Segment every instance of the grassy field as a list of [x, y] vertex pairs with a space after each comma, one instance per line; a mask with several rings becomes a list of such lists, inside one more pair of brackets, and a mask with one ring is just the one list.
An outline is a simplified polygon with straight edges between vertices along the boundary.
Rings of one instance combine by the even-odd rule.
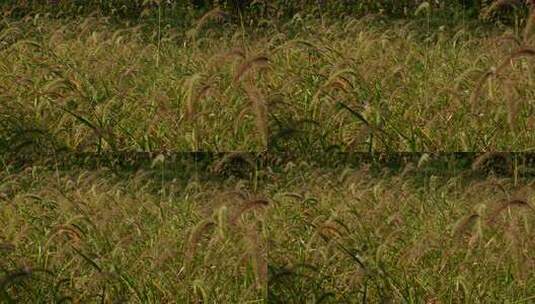
[[533, 223], [535, 212], [533, 205], [533, 180], [513, 182], [511, 178], [474, 176], [445, 171], [426, 172], [426, 167], [410, 164], [396, 174], [386, 172], [371, 174], [369, 167], [333, 171], [325, 170], [304, 170], [305, 174], [288, 181], [273, 194], [274, 207], [270, 209], [271, 245], [269, 249], [270, 265], [269, 297], [275, 303], [526, 303], [534, 301], [533, 250]]
[[10, 166], [0, 175], [1, 210], [0, 255], [1, 299], [7, 303], [98, 303], [430, 303], [531, 303], [535, 298], [534, 256], [535, 188], [532, 170], [518, 165], [512, 173], [492, 168], [492, 163], [477, 162], [472, 170], [459, 170], [453, 161], [423, 154], [418, 161], [401, 162], [398, 170], [367, 162], [334, 168], [318, 167], [308, 163], [288, 163], [283, 166], [260, 166], [248, 168], [249, 175], [238, 177], [218, 161], [206, 167], [191, 161], [169, 162], [159, 158], [152, 164], [136, 170], [116, 170], [103, 167], [64, 170], [36, 165], [20, 170]]
[[2, 149], [17, 153], [28, 153], [32, 151], [181, 151], [286, 151], [292, 148], [300, 152], [333, 150], [342, 151], [531, 151], [535, 148], [533, 82], [531, 26], [499, 29], [460, 22], [455, 23], [437, 20], [387, 21], [375, 18], [323, 20], [295, 18], [284, 24], [266, 22], [255, 30], [228, 23], [218, 23], [222, 13], [215, 9], [203, 17], [190, 30], [182, 30], [163, 24], [130, 25], [96, 17], [61, 19], [39, 16], [15, 20], [4, 18], [1, 30], [0, 62], [1, 139]]
[[[96, 15], [73, 17], [36, 14], [15, 18], [4, 12], [0, 28], [0, 303], [531, 303], [535, 302], [535, 162], [532, 153], [496, 153], [535, 150], [534, 16], [515, 26], [497, 26], [478, 22], [433, 17], [423, 8], [416, 19], [395, 19], [372, 15], [361, 18], [315, 18], [298, 14], [287, 22], [262, 20], [254, 27], [230, 21], [220, 9], [212, 10], [185, 29], [157, 17], [136, 22]], [[452, 152], [488, 152], [481, 155]]]

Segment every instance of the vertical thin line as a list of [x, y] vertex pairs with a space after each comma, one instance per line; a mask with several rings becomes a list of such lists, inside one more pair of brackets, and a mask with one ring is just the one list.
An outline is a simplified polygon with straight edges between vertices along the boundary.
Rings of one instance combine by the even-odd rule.
[[157, 53], [156, 62], [156, 66], [159, 67], [160, 48], [161, 42], [161, 4], [159, 0], [158, 2], [158, 40]]

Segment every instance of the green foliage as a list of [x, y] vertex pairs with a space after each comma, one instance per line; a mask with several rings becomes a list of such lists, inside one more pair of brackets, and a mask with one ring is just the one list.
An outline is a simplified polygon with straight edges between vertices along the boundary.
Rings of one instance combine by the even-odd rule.
[[[518, 167], [515, 174], [501, 176], [463, 168], [450, 156], [410, 154], [402, 166], [393, 173], [388, 165], [371, 166], [366, 160], [357, 165], [346, 164], [336, 168], [318, 167], [306, 162], [256, 167], [254, 175], [238, 178], [221, 174], [219, 162], [201, 169], [191, 160], [158, 155], [132, 171], [106, 165], [89, 169], [78, 166], [63, 167], [61, 160], [51, 159], [51, 165], [37, 164], [22, 169], [8, 165], [0, 173], [0, 222], [4, 225], [0, 231], [0, 303], [117, 303], [436, 303], [527, 303], [534, 298], [535, 278], [530, 271], [535, 266], [533, 258], [535, 213], [533, 180]], [[490, 157], [479, 156], [479, 167]], [[220, 161], [231, 161], [229, 154]]]
[[[103, 1], [3, 1], [0, 28], [0, 297], [1, 303], [357, 303], [528, 303], [535, 298], [535, 258], [534, 155], [487, 153], [434, 153], [450, 151], [534, 150], [535, 144], [535, 74], [530, 59], [535, 58], [533, 20], [504, 33], [457, 18], [456, 8], [472, 9], [474, 17], [487, 8], [490, 19], [508, 15], [506, 8], [488, 9], [490, 2], [381, 0], [345, 1], [280, 0], [248, 1]], [[258, 152], [206, 153], [200, 151], [254, 151]]]
[[[31, 12], [46, 12], [68, 14], [88, 14], [98, 10], [102, 14], [126, 18], [134, 18], [155, 14], [158, 8], [163, 8], [171, 17], [188, 16], [193, 11], [204, 12], [217, 6], [221, 7], [234, 15], [254, 17], [262, 16], [267, 17], [293, 17], [296, 13], [307, 14], [353, 15], [380, 14], [401, 17], [410, 17], [419, 7], [428, 6], [434, 10], [453, 15], [457, 14], [460, 10], [469, 10], [474, 17], [483, 12], [498, 1], [462, 0], [453, 1], [446, 0], [369, 0], [355, 1], [351, 0], [337, 1], [313, 0], [188, 0], [115, 0], [108, 1], [98, 0], [37, 0], [15, 1], [11, 0], [3, 2], [4, 6], [16, 8], [16, 11], [20, 14]], [[525, 2], [519, 1], [511, 1], [518, 7], [526, 7]], [[505, 14], [510, 14], [510, 10], [505, 10]]]
[[501, 34], [483, 27], [470, 28], [468, 23], [455, 23], [445, 18], [387, 21], [383, 18], [312, 18], [299, 16], [285, 23], [264, 21], [262, 29], [252, 30], [221, 19], [228, 15], [219, 10], [212, 10], [186, 30], [169, 24], [148, 22], [133, 27], [128, 21], [116, 22], [97, 16], [64, 19], [36, 16], [21, 19], [5, 18], [0, 34], [3, 39], [0, 50], [0, 63], [4, 71], [0, 79], [0, 102], [0, 150], [17, 155], [54, 151], [103, 152], [138, 151], [152, 152], [165, 151], [263, 151], [267, 149], [303, 156], [315, 156], [310, 151], [348, 152], [526, 150], [535, 144], [533, 104], [528, 101], [533, 99], [533, 70], [529, 68], [533, 50], [514, 47], [533, 45], [533, 26], [526, 26], [523, 35], [507, 34], [508, 41]]

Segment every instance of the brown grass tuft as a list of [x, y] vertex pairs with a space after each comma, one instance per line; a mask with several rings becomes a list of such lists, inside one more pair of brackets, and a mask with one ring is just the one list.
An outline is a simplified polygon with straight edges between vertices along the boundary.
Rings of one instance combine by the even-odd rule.
[[494, 74], [497, 75], [503, 72], [510, 65], [513, 60], [523, 57], [530, 57], [535, 56], [535, 49], [531, 48], [521, 48], [513, 53], [502, 62], [495, 71]]
[[194, 256], [196, 251], [196, 247], [197, 247], [203, 235], [207, 233], [209, 229], [213, 228], [217, 224], [211, 220], [203, 220], [193, 228], [188, 241], [186, 249], [184, 255], [184, 266], [186, 267], [190, 263]]
[[517, 122], [517, 118], [519, 110], [519, 102], [515, 98], [514, 92], [516, 88], [513, 81], [507, 81], [506, 85], [504, 88], [504, 93], [506, 97], [505, 101], [507, 105], [508, 111], [507, 120], [509, 127], [511, 131], [516, 131]]
[[225, 62], [233, 58], [239, 58], [243, 60], [246, 58], [245, 52], [241, 49], [237, 48], [235, 48], [228, 51], [221, 53], [219, 53], [213, 56], [208, 60], [208, 64], [207, 64], [209, 71], [210, 69], [219, 67]]
[[534, 207], [527, 201], [523, 199], [513, 199], [508, 201], [504, 200], [495, 210], [490, 213], [488, 218], [487, 221], [489, 224], [495, 222], [498, 215], [502, 213], [503, 211], [512, 207], [515, 207], [524, 208], [532, 211], [535, 212], [535, 207]]
[[234, 82], [236, 83], [242, 79], [249, 71], [255, 67], [265, 67], [267, 66], [269, 62], [269, 58], [265, 56], [261, 55], [252, 58], [244, 62], [238, 67], [234, 76]]
[[249, 255], [253, 263], [254, 270], [256, 275], [255, 277], [256, 287], [259, 290], [265, 289], [267, 287], [268, 277], [268, 268], [267, 253], [265, 241], [260, 237], [260, 233], [255, 229], [248, 229], [246, 235], [249, 247]]
[[227, 13], [226, 13], [218, 7], [215, 7], [215, 8], [209, 11], [199, 19], [194, 29], [188, 32], [188, 36], [193, 39], [195, 39], [200, 31], [204, 25], [208, 23], [211, 20], [221, 20], [227, 16]]
[[259, 89], [252, 85], [245, 85], [244, 88], [252, 104], [252, 108], [255, 116], [255, 121], [257, 129], [262, 137], [262, 141], [265, 147], [267, 147], [267, 141], [269, 136], [268, 131], [267, 112], [267, 108], [264, 96]]
[[201, 80], [202, 76], [201, 74], [197, 73], [188, 78], [184, 81], [184, 85], [186, 88], [185, 96], [186, 102], [186, 119], [191, 120], [195, 114], [195, 105], [197, 101], [199, 94], [196, 93], [196, 89], [197, 83]]
[[516, 0], [497, 0], [491, 5], [482, 12], [482, 18], [485, 19], [489, 18], [494, 12], [502, 8], [507, 6], [511, 6], [519, 4], [522, 1]]
[[531, 48], [523, 48], [516, 51], [510, 55], [496, 68], [492, 68], [480, 77], [480, 78], [477, 82], [474, 90], [470, 97], [470, 103], [472, 107], [472, 112], [475, 113], [478, 108], [478, 101], [481, 96], [481, 91], [485, 82], [492, 76], [496, 77], [500, 75], [508, 66], [510, 66], [513, 60], [523, 57], [530, 57], [535, 56], [535, 49]]
[[231, 215], [229, 223], [232, 225], [236, 225], [240, 217], [246, 212], [253, 209], [259, 208], [263, 208], [269, 205], [268, 201], [264, 199], [255, 199], [257, 200], [252, 200], [244, 203]]
[[469, 215], [464, 217], [456, 224], [452, 230], [452, 234], [455, 236], [458, 236], [466, 232], [472, 227], [473, 227], [476, 222], [480, 219], [480, 215], [475, 213]]
[[318, 228], [318, 230], [320, 234], [324, 238], [328, 238], [329, 234], [332, 238], [340, 238], [342, 235], [338, 228], [335, 224], [330, 222], [328, 222], [321, 224]]

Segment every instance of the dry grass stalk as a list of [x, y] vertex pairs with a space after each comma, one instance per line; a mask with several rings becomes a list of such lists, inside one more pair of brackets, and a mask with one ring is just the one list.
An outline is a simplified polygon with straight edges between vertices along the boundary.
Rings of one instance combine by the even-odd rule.
[[227, 14], [222, 10], [218, 7], [217, 7], [209, 11], [208, 12], [200, 18], [196, 25], [194, 29], [189, 31], [187, 34], [190, 38], [195, 39], [202, 28], [203, 26], [211, 20], [217, 20], [217, 21], [221, 20], [227, 16]]
[[261, 134], [264, 147], [267, 147], [267, 141], [269, 136], [268, 132], [267, 111], [267, 107], [263, 96], [259, 89], [252, 85], [245, 85], [244, 88], [248, 96], [252, 103], [253, 110], [255, 117], [255, 122], [257, 129]]
[[479, 106], [478, 101], [480, 97], [482, 88], [484, 84], [491, 75], [495, 75], [495, 71], [494, 70], [490, 70], [480, 77], [476, 84], [475, 89], [470, 97], [470, 103], [472, 107], [472, 112], [475, 113]]
[[510, 6], [517, 5], [522, 1], [516, 0], [497, 0], [491, 5], [482, 12], [482, 18], [485, 19], [489, 18], [494, 12], [506, 6]]
[[267, 254], [266, 247], [257, 230], [253, 228], [249, 229], [246, 234], [249, 247], [249, 254], [252, 259], [253, 265], [254, 270], [256, 275], [256, 288], [261, 291], [267, 287], [268, 277], [268, 269]]
[[211, 220], [204, 220], [195, 226], [190, 235], [184, 255], [184, 266], [186, 267], [190, 263], [194, 256], [196, 251], [196, 247], [197, 247], [203, 235], [207, 233], [209, 229], [214, 227], [217, 224]]
[[454, 236], [457, 236], [463, 234], [476, 224], [477, 221], [480, 220], [480, 215], [475, 213], [472, 214], [464, 217], [456, 224], [452, 230]]
[[517, 124], [516, 124], [518, 112], [519, 110], [519, 103], [515, 98], [513, 91], [515, 90], [514, 83], [513, 81], [507, 81], [507, 84], [504, 89], [504, 93], [506, 97], [506, 102], [508, 110], [507, 114], [507, 120], [510, 130], [514, 132], [516, 129]]
[[521, 48], [513, 53], [502, 62], [496, 69], [494, 73], [495, 75], [499, 75], [501, 73], [509, 66], [510, 66], [513, 60], [523, 57], [530, 57], [535, 56], [535, 49], [531, 48]]
[[268, 201], [264, 199], [255, 199], [257, 200], [252, 200], [244, 203], [234, 212], [230, 218], [229, 222], [230, 224], [235, 226], [237, 223], [239, 219], [245, 212], [258, 208], [263, 208], [269, 205]]
[[234, 122], [234, 134], [239, 134], [237, 133], [241, 130], [242, 124], [242, 122], [245, 117], [249, 112], [249, 107], [244, 107], [238, 114]]
[[196, 101], [196, 96], [199, 96], [195, 92], [196, 83], [199, 82], [202, 77], [201, 74], [197, 73], [186, 79], [184, 85], [185, 83], [186, 90], [185, 94], [186, 104], [186, 119], [191, 120], [194, 115], [195, 111], [194, 104]]
[[320, 235], [324, 237], [325, 239], [329, 234], [333, 237], [335, 237], [340, 238], [342, 234], [336, 226], [332, 223], [326, 222], [328, 223], [323, 223], [319, 228]]
[[46, 249], [54, 238], [62, 234], [65, 234], [68, 238], [75, 245], [79, 245], [81, 241], [82, 237], [80, 232], [76, 229], [70, 226], [65, 225], [61, 225], [57, 227], [56, 226], [56, 231], [50, 236], [46, 242], [45, 247]]
[[208, 65], [207, 63], [208, 69], [216, 68], [220, 66], [226, 61], [231, 59], [232, 58], [237, 58], [244, 59], [246, 58], [245, 53], [242, 49], [236, 48], [234, 48], [229, 51], [211, 56], [213, 57], [208, 60]]
[[504, 60], [502, 62], [497, 68], [493, 68], [485, 73], [481, 77], [476, 84], [475, 89], [470, 97], [470, 103], [472, 107], [472, 112], [475, 113], [478, 108], [478, 101], [481, 96], [481, 91], [484, 84], [491, 76], [495, 77], [499, 75], [509, 66], [510, 66], [512, 61], [518, 58], [535, 56], [535, 49], [529, 48], [523, 48], [513, 53]]
[[269, 58], [265, 57], [267, 56], [260, 55], [252, 58], [244, 62], [238, 67], [234, 76], [234, 82], [236, 83], [242, 79], [249, 71], [255, 67], [265, 67], [267, 66], [269, 62]]
[[503, 211], [512, 207], [515, 207], [524, 208], [532, 211], [535, 212], [535, 207], [532, 206], [528, 201], [521, 199], [511, 199], [513, 200], [506, 201], [502, 201], [502, 202], [494, 211], [490, 213], [488, 218], [487, 221], [489, 224], [495, 222], [498, 215], [502, 213]]
[[[190, 77], [185, 80], [185, 84], [186, 90], [185, 94], [186, 104], [186, 109], [185, 118], [190, 121], [193, 120], [197, 113], [196, 106], [200, 99], [204, 98], [209, 94], [212, 87], [209, 83], [201, 83], [203, 76], [200, 72]], [[200, 84], [200, 87], [197, 91], [197, 88]]]

